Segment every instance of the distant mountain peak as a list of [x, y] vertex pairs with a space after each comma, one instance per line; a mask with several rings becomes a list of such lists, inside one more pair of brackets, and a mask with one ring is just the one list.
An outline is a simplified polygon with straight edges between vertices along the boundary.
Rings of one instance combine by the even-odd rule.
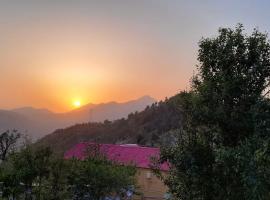
[[109, 102], [105, 103], [95, 104], [91, 103], [84, 105], [81, 107], [68, 112], [62, 113], [55, 113], [43, 108], [35, 108], [30, 106], [18, 108], [12, 110], [8, 110], [0, 113], [0, 127], [6, 129], [15, 128], [21, 131], [27, 130], [30, 135], [34, 138], [39, 138], [44, 135], [52, 132], [56, 129], [63, 128], [79, 123], [94, 122], [102, 122], [106, 119], [112, 121], [119, 119], [128, 117], [129, 114], [133, 112], [139, 112], [145, 109], [149, 105], [157, 101], [155, 99], [147, 95], [137, 98], [137, 99], [119, 103], [114, 101]]
[[152, 97], [148, 95], [145, 95], [141, 97], [137, 100], [145, 100], [154, 101], [154, 102], [157, 100]]
[[36, 108], [29, 106], [24, 106], [26, 107], [21, 107], [13, 109], [10, 111], [17, 112], [23, 112], [21, 113], [30, 112], [39, 112], [48, 113], [52, 113], [51, 111], [45, 108]]

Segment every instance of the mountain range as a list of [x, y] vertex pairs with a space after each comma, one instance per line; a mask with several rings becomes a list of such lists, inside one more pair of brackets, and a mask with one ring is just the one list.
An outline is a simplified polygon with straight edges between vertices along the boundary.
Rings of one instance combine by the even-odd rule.
[[123, 118], [112, 121], [82, 123], [73, 125], [63, 129], [58, 129], [38, 140], [34, 145], [38, 147], [44, 146], [49, 147], [56, 153], [63, 153], [78, 143], [83, 142], [91, 142], [115, 144], [134, 144], [134, 143], [144, 146], [173, 145], [176, 140], [176, 136], [179, 132], [179, 130], [182, 125], [182, 112], [181, 105], [182, 99], [181, 95], [176, 95], [163, 101], [153, 103], [151, 106], [147, 106], [143, 111], [130, 113], [127, 118]]
[[0, 131], [2, 132], [8, 129], [15, 129], [24, 134], [26, 134], [34, 140], [38, 139], [48, 134], [53, 132], [54, 130], [64, 128], [76, 124], [90, 122], [102, 122], [106, 120], [112, 121], [117, 119], [126, 118], [130, 113], [135, 112], [139, 112], [145, 109], [146, 106], [153, 104], [156, 100], [149, 96], [144, 96], [137, 99], [122, 103], [112, 102], [97, 104], [88, 104], [81, 107], [77, 109], [64, 113], [55, 113], [46, 109], [39, 109], [31, 107], [26, 107], [18, 108], [10, 110], [0, 110]]

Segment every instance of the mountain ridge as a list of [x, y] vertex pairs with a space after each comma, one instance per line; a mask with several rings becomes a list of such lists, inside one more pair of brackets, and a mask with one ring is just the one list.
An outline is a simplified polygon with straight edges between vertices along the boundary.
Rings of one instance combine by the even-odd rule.
[[118, 119], [113, 121], [107, 121], [96, 123], [91, 122], [78, 124], [62, 129], [55, 130], [54, 132], [42, 138], [35, 143], [35, 147], [42, 146], [48, 146], [55, 152], [61, 154], [78, 143], [83, 142], [111, 143], [116, 144], [129, 144], [136, 143], [145, 146], [158, 146], [161, 144], [168, 144], [170, 145], [175, 142], [175, 134], [181, 126], [182, 120], [182, 113], [179, 107], [181, 99], [180, 95], [176, 95], [163, 101], [153, 103], [151, 106], [148, 106], [143, 110], [139, 112], [133, 112], [129, 114], [127, 118]]
[[44, 108], [36, 108], [29, 106], [17, 108], [9, 110], [0, 110], [0, 131], [4, 131], [8, 129], [18, 129], [20, 132], [28, 134], [31, 138], [36, 139], [43, 137], [43, 136], [52, 132], [57, 129], [64, 128], [78, 123], [93, 122], [100, 122], [106, 120], [115, 120], [119, 118], [123, 118], [127, 117], [129, 113], [142, 110], [148, 105], [150, 105], [156, 101], [155, 99], [149, 96], [144, 96], [137, 99], [119, 103], [117, 102], [110, 102], [98, 104], [94, 104], [90, 103], [83, 106], [77, 109], [62, 113], [54, 113], [54, 112]]

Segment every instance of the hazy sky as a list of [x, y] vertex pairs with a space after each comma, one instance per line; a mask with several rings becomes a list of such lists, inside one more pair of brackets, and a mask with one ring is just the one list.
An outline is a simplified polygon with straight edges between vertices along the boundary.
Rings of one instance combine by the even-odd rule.
[[114, 100], [121, 102], [136, 98], [146, 94], [158, 99], [173, 95], [188, 87], [190, 78], [196, 68], [197, 44], [202, 37], [214, 36], [217, 32], [218, 27], [233, 27], [240, 22], [244, 24], [247, 32], [258, 26], [261, 31], [270, 31], [270, 3], [266, 0], [211, 0], [184, 0], [101, 0], [75, 1], [39, 0], [27, 1], [1, 0], [0, 5], [0, 108], [7, 109], [23, 106], [45, 107], [58, 112], [66, 111], [72, 109], [72, 102], [79, 99], [82, 104], [90, 102], [95, 103], [106, 102]]

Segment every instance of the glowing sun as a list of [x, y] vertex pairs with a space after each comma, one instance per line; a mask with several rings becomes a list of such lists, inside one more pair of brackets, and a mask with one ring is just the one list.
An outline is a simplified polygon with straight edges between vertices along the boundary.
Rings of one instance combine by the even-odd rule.
[[73, 102], [73, 106], [77, 108], [79, 108], [81, 106], [81, 102], [78, 100], [77, 100]]

